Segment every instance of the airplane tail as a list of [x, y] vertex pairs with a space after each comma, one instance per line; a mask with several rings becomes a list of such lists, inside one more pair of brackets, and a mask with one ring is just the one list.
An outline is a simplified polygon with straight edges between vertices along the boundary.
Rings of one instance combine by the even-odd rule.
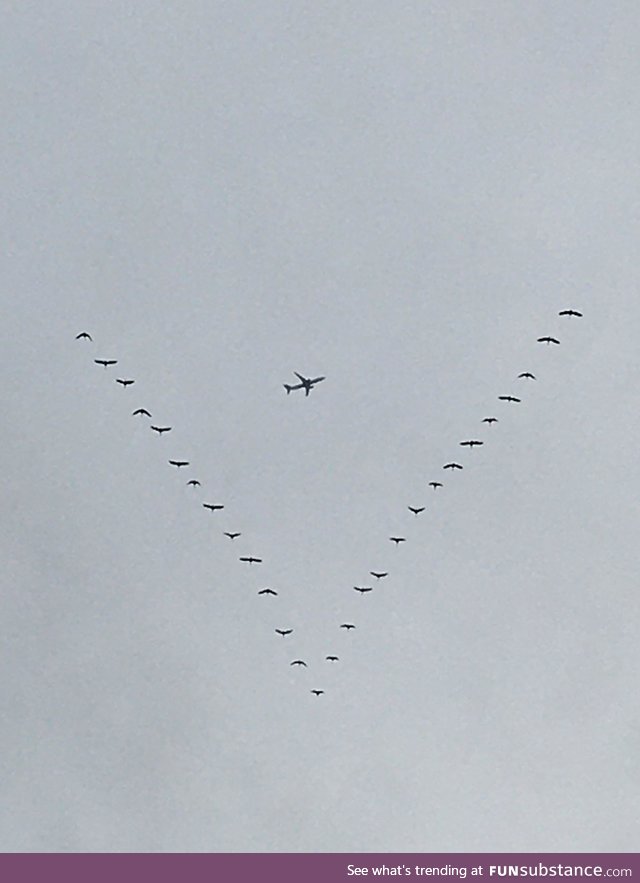
[[287, 384], [283, 384], [283, 385], [287, 392], [287, 396], [291, 392], [292, 388], [291, 386]]

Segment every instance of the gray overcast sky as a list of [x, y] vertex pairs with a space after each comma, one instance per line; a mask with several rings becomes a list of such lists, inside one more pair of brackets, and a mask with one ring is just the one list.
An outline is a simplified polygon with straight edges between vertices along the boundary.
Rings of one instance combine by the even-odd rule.
[[[182, 2], [68, 0], [59, 4], [7, 2], [3, 16], [2, 323], [4, 450], [0, 531], [3, 567], [0, 848], [5, 851], [310, 851], [637, 850], [639, 841], [638, 656], [638, 279], [640, 12], [633, 2]], [[294, 371], [328, 376], [308, 398], [282, 390]], [[142, 405], [173, 431], [160, 439], [130, 411]], [[367, 597], [352, 592], [377, 567], [391, 572]], [[468, 436], [486, 439], [485, 447], [466, 453], [457, 443]], [[240, 554], [260, 555], [265, 564], [250, 569], [236, 561]], [[95, 357], [118, 358], [117, 374], [92, 364]], [[496, 396], [520, 391], [523, 404], [506, 406]], [[560, 320], [562, 307], [581, 309], [584, 320]], [[168, 457], [191, 460], [190, 470], [171, 470]], [[536, 344], [542, 334], [558, 335], [560, 348]], [[451, 458], [466, 465], [461, 474], [442, 473]], [[397, 551], [386, 538], [396, 531], [409, 538]], [[204, 501], [224, 502], [224, 513], [207, 514]], [[113, 382], [116, 375], [136, 378], [126, 391]], [[277, 598], [256, 596], [268, 584], [280, 591]], [[538, 375], [535, 383], [515, 379], [525, 369]], [[233, 545], [221, 531], [243, 531]], [[428, 506], [417, 519], [406, 505]], [[73, 340], [86, 329], [94, 343]], [[296, 629], [282, 640], [273, 628]]]

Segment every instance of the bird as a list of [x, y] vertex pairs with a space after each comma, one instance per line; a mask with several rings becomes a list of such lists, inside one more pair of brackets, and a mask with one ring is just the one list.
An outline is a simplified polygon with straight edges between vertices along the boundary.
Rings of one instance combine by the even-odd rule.
[[347, 630], [355, 629], [357, 627], [353, 624], [349, 623], [344, 623], [340, 625], [340, 628], [343, 628]]
[[94, 359], [94, 362], [101, 365], [106, 369], [107, 367], [108, 366], [117, 364], [117, 360]]
[[201, 485], [201, 482], [197, 480], [193, 479], [192, 479], [187, 482], [187, 486], [189, 486], [196, 487]]
[[132, 412], [132, 416], [140, 415], [144, 415], [150, 418], [153, 416], [145, 409], [143, 408], [139, 408]]
[[213, 512], [213, 511], [225, 509], [223, 504], [218, 504], [202, 503], [203, 507]]
[[392, 541], [396, 543], [396, 547], [399, 543], [407, 541], [405, 540], [407, 539], [403, 537], [399, 537], [393, 536], [388, 538]]
[[518, 379], [529, 379], [534, 380], [536, 379], [535, 375], [530, 372], [523, 372], [518, 375]]
[[291, 634], [293, 631], [293, 629], [281, 629], [275, 628], [275, 632], [284, 637], [287, 635]]
[[339, 657], [334, 655], [329, 655], [325, 657], [326, 661], [330, 661], [332, 662], [339, 661]]
[[560, 341], [555, 338], [549, 336], [545, 336], [537, 339], [537, 342], [543, 342], [547, 344], [548, 345], [551, 343], [558, 345], [560, 344]]
[[224, 535], [228, 537], [232, 540], [242, 535], [240, 532], [224, 532]]
[[564, 309], [557, 314], [560, 316], [570, 316], [581, 317], [584, 315], [580, 312], [572, 309]]
[[453, 462], [443, 465], [443, 469], [459, 469], [459, 470], [463, 469], [463, 466], [457, 463]]
[[323, 695], [325, 691], [324, 690], [316, 689], [312, 689], [310, 692], [317, 696]]
[[277, 596], [278, 593], [274, 590], [270, 588], [266, 587], [258, 592], [259, 595], [270, 595]]
[[425, 507], [416, 507], [408, 506], [408, 509], [416, 516], [420, 513], [425, 510]]
[[295, 665], [307, 667], [307, 663], [305, 661], [298, 659], [294, 660], [290, 663], [290, 667]]
[[92, 338], [91, 335], [87, 332], [82, 332], [77, 335], [76, 336], [75, 340], [83, 339], [87, 339], [92, 342]]
[[372, 587], [363, 587], [355, 586], [352, 588], [362, 594], [372, 591]]
[[485, 423], [490, 424], [499, 422], [497, 418], [493, 417], [486, 417], [488, 418], [483, 418], [482, 422]]
[[126, 387], [135, 383], [136, 382], [132, 379], [126, 379], [116, 378], [116, 382], [118, 383], [124, 387]]
[[156, 431], [160, 436], [164, 433], [169, 431], [173, 428], [171, 427], [165, 427], [153, 426], [153, 424], [150, 428], [154, 431]]
[[246, 556], [238, 558], [240, 561], [250, 563], [248, 564], [257, 563], [262, 563], [262, 559], [261, 558], [257, 558], [250, 556]]
[[515, 402], [520, 403], [521, 399], [510, 395], [507, 395], [503, 396], [499, 396], [498, 399], [502, 401]]
[[458, 443], [462, 446], [466, 446], [472, 448], [476, 446], [480, 446], [484, 444], [484, 442], [483, 441], [475, 440], [468, 440]]
[[378, 579], [388, 576], [388, 572], [376, 572], [370, 571], [371, 575]]
[[428, 483], [430, 484], [428, 485], [435, 489], [439, 487], [443, 487], [443, 483], [436, 481], [432, 481]]
[[177, 467], [178, 469], [184, 466], [188, 466], [189, 465], [189, 461], [183, 461], [169, 460], [168, 462], [169, 464]]

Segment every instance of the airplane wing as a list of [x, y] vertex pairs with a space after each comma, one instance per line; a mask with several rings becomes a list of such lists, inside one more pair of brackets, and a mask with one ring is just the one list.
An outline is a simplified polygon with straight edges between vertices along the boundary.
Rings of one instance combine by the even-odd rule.
[[305, 383], [311, 382], [306, 378], [302, 376], [302, 375], [295, 371], [293, 373], [297, 376], [304, 386]]
[[315, 384], [326, 379], [325, 376], [322, 376], [311, 380], [310, 382], [311, 384]]

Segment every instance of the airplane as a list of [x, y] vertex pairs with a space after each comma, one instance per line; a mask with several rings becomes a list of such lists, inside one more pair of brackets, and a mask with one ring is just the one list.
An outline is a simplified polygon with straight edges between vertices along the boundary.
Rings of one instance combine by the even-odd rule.
[[400, 543], [406, 541], [406, 538], [402, 537], [401, 537], [391, 536], [393, 537], [389, 537], [389, 540], [395, 542], [396, 546]]
[[518, 375], [518, 379], [522, 378], [535, 380], [537, 378], [530, 372], [523, 372]]
[[348, 623], [344, 623], [340, 625], [340, 628], [343, 628], [347, 630], [355, 629], [356, 627], [355, 625]]
[[277, 596], [278, 593], [274, 590], [268, 587], [261, 590], [257, 593], [260, 595], [270, 595]]
[[262, 559], [253, 557], [251, 556], [245, 556], [239, 558], [240, 561], [250, 563], [248, 564], [257, 563], [262, 563]]
[[493, 417], [487, 417], [482, 420], [483, 424], [484, 423], [490, 424], [499, 422], [497, 418]]
[[555, 338], [548, 336], [545, 337], [537, 338], [537, 342], [544, 342], [548, 345], [551, 343], [558, 345], [560, 344], [560, 341]]
[[277, 629], [276, 627], [275, 632], [284, 637], [287, 635], [291, 634], [293, 631], [293, 629]]
[[466, 446], [472, 448], [475, 446], [480, 446], [484, 444], [484, 442], [483, 441], [475, 440], [470, 440], [466, 441], [463, 441], [459, 443], [462, 446]]
[[584, 315], [580, 312], [572, 309], [567, 309], [559, 312], [558, 315], [561, 316], [570, 316], [581, 317]]
[[216, 504], [202, 503], [203, 507], [208, 509], [212, 512], [223, 509], [225, 505], [221, 504]]
[[426, 507], [416, 507], [408, 506], [408, 509], [416, 516], [420, 513], [425, 510]]
[[201, 485], [201, 482], [197, 480], [193, 479], [187, 482], [187, 486], [189, 486], [196, 487]]
[[189, 465], [189, 461], [181, 461], [169, 460], [168, 463], [177, 467], [178, 469], [184, 466], [188, 466]]
[[432, 488], [436, 489], [439, 487], [443, 487], [443, 483], [436, 481], [431, 481], [430, 483], [429, 481], [429, 486], [434, 487]]
[[144, 408], [140, 408], [132, 412], [132, 416], [140, 415], [144, 415], [150, 418], [153, 416]]
[[117, 360], [94, 359], [94, 362], [101, 365], [106, 369], [107, 367], [108, 366], [117, 364]]
[[228, 537], [232, 540], [242, 535], [240, 532], [224, 532], [224, 535]]
[[325, 690], [313, 689], [310, 692], [317, 696], [324, 694]]
[[353, 586], [354, 590], [358, 591], [362, 595], [365, 593], [372, 591], [372, 587], [363, 587]]
[[325, 657], [326, 661], [330, 661], [332, 662], [339, 661], [339, 657], [338, 657], [334, 655], [329, 655]]
[[75, 340], [82, 339], [88, 339], [88, 340], [92, 341], [92, 339], [91, 335], [87, 332], [82, 332], [77, 335], [76, 336]]
[[388, 576], [388, 572], [376, 572], [370, 571], [371, 575], [378, 579]]
[[302, 660], [298, 659], [293, 661], [289, 664], [292, 666], [297, 665], [301, 665], [305, 667], [307, 667], [307, 663]]
[[171, 430], [173, 428], [171, 427], [163, 427], [153, 426], [153, 424], [150, 428], [154, 431], [155, 431], [160, 435]]
[[116, 382], [120, 384], [124, 387], [126, 387], [135, 383], [136, 382], [132, 379], [122, 379], [116, 378]]
[[457, 463], [453, 462], [443, 465], [443, 469], [455, 469], [462, 470], [463, 466]]
[[305, 396], [308, 396], [314, 385], [326, 379], [324, 376], [319, 377], [312, 379], [306, 378], [297, 372], [294, 372], [301, 382], [295, 385], [283, 384], [288, 395], [291, 391], [304, 388], [305, 390]]
[[499, 396], [498, 399], [502, 401], [515, 402], [521, 402], [521, 399], [518, 398], [510, 395], [505, 395], [507, 396]]

